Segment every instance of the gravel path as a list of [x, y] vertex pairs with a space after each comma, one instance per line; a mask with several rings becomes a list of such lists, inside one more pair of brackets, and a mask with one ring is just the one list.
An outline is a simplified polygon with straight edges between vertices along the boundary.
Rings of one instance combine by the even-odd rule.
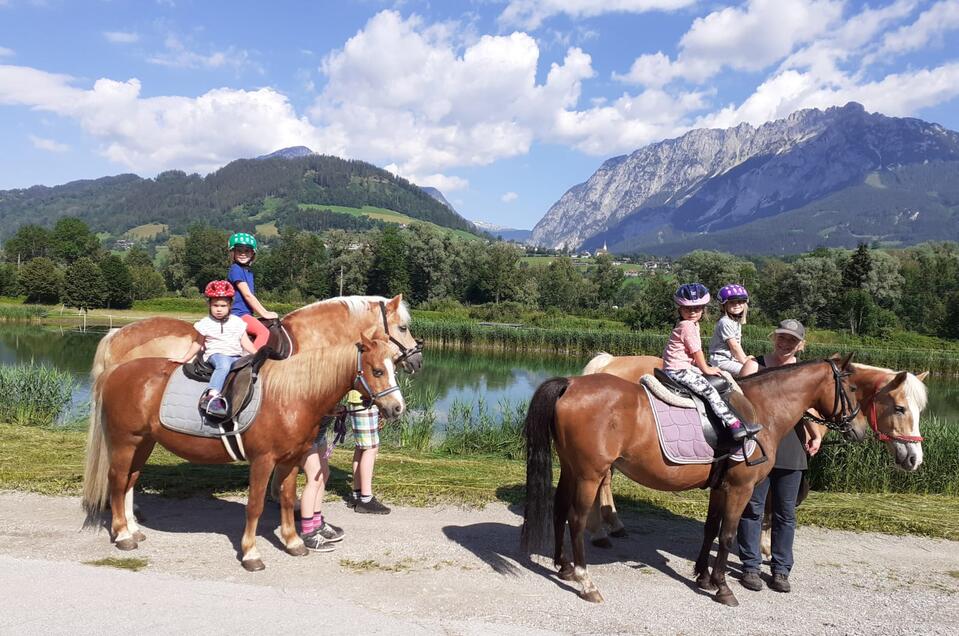
[[[0, 492], [0, 634], [107, 633], [122, 629], [139, 633], [292, 633], [384, 633], [525, 634], [542, 632], [690, 634], [694, 633], [777, 634], [959, 634], [959, 542], [801, 528], [796, 539], [797, 566], [791, 576], [794, 593], [750, 592], [733, 582], [740, 608], [723, 607], [691, 586], [692, 561], [701, 539], [701, 523], [682, 518], [652, 519], [628, 515], [624, 518], [631, 535], [608, 550], [588, 549], [591, 576], [607, 600], [599, 606], [580, 601], [572, 587], [552, 576], [549, 558], [524, 559], [517, 552], [519, 516], [505, 505], [491, 505], [482, 510], [454, 508], [397, 508], [387, 517], [357, 515], [338, 502], [327, 502], [327, 516], [349, 533], [335, 552], [294, 559], [282, 552], [273, 531], [279, 523], [276, 506], [269, 506], [261, 523], [260, 550], [268, 569], [254, 574], [243, 571], [236, 558], [243, 520], [243, 502], [218, 499], [171, 500], [142, 496], [137, 499], [147, 517], [144, 530], [148, 538], [136, 552], [122, 553], [110, 546], [106, 532], [82, 531], [78, 499]], [[139, 557], [150, 563], [143, 571], [132, 572], [83, 564], [103, 557]]]

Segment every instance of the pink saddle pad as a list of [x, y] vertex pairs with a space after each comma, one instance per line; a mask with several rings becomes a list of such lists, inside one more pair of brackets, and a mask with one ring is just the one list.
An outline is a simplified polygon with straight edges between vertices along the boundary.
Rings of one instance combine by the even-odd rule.
[[[709, 464], [714, 459], [715, 451], [706, 441], [703, 432], [703, 423], [698, 409], [677, 407], [660, 400], [643, 385], [654, 414], [658, 435], [663, 453], [668, 461], [678, 464]], [[747, 452], [751, 455], [755, 447], [755, 441], [749, 440], [746, 446]], [[730, 457], [735, 461], [743, 461], [742, 453], [738, 452]]]

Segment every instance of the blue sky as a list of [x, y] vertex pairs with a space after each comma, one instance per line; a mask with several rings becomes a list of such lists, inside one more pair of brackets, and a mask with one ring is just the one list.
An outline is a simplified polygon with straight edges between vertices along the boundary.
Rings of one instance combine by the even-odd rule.
[[189, 0], [0, 0], [0, 190], [129, 172], [149, 177], [170, 168], [206, 173], [236, 158], [255, 156], [289, 145], [307, 145], [315, 151], [369, 161], [421, 184], [437, 186], [467, 218], [529, 229], [568, 188], [588, 178], [603, 160], [701, 126], [724, 127], [746, 122], [756, 125], [800, 109], [860, 101], [870, 110], [897, 116], [916, 116], [959, 130], [959, 0], [746, 0], [739, 2], [683, 0], [551, 0], [238, 2]]

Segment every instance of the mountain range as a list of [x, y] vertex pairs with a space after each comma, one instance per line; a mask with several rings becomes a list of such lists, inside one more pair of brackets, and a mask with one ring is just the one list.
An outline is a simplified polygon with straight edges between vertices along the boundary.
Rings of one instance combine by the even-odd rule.
[[729, 129], [698, 129], [606, 161], [587, 181], [569, 189], [534, 227], [530, 243], [556, 248], [596, 248], [607, 242], [610, 251], [676, 255], [698, 248], [745, 253], [796, 253], [822, 246], [854, 246], [860, 242], [901, 246], [926, 240], [959, 239], [959, 133], [915, 118], [897, 118], [866, 112], [860, 104], [850, 103], [842, 107], [800, 110], [785, 118], [755, 127], [745, 123]]

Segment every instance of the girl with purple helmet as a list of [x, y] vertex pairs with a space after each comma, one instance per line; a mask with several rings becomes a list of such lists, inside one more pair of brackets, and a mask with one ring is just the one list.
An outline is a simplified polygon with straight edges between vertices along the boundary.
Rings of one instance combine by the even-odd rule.
[[706, 287], [698, 283], [680, 285], [674, 296], [674, 301], [678, 307], [680, 319], [670, 336], [663, 355], [665, 373], [674, 380], [708, 401], [714, 412], [724, 421], [734, 440], [741, 440], [755, 432], [747, 429], [746, 424], [742, 422], [731, 412], [714, 387], [704, 378], [702, 374], [721, 375], [720, 368], [707, 364], [703, 351], [698, 322], [703, 318], [705, 308], [711, 297]]
[[721, 288], [718, 295], [723, 314], [717, 323], [709, 347], [709, 363], [738, 377], [753, 374], [759, 369], [755, 357], [746, 355], [742, 348], [742, 325], [746, 323], [749, 296], [745, 287], [738, 284], [730, 284]]

